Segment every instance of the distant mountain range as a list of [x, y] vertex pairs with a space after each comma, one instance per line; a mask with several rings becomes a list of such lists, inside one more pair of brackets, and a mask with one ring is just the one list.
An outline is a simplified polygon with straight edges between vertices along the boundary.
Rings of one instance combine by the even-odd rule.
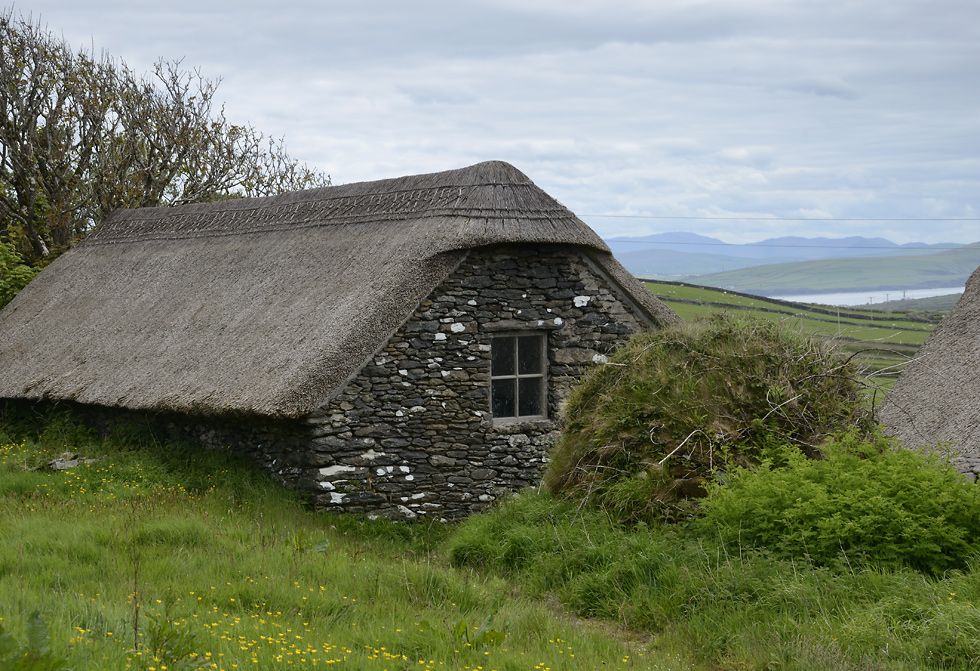
[[980, 264], [980, 243], [965, 245], [954, 243], [911, 243], [900, 245], [886, 239], [855, 236], [844, 238], [809, 238], [790, 236], [741, 245], [728, 244], [718, 239], [689, 233], [676, 232], [640, 237], [619, 237], [606, 240], [618, 260], [635, 275], [642, 277], [681, 280], [736, 290], [772, 295], [788, 292], [862, 291], [868, 289], [906, 289], [963, 286], [970, 273]]

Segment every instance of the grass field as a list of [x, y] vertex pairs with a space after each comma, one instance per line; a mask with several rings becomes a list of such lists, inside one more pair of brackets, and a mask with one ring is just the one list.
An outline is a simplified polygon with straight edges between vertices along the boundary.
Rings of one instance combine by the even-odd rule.
[[[225, 454], [117, 436], [101, 439], [56, 419], [35, 440], [0, 422], [0, 670], [20, 671], [131, 669], [144, 671], [338, 668], [363, 670], [568, 671], [584, 669], [727, 671], [778, 669], [789, 671], [839, 671], [970, 670], [980, 661], [980, 584], [975, 567], [933, 576], [906, 569], [880, 569], [852, 555], [833, 568], [789, 561], [677, 525], [624, 528], [598, 512], [531, 491], [459, 526], [394, 523], [312, 512], [263, 474]], [[100, 459], [70, 470], [33, 469], [66, 449]]]
[[[104, 440], [57, 421], [36, 441], [0, 429], [0, 669], [140, 669], [148, 671], [183, 669], [275, 669], [282, 668], [518, 670], [686, 668], [667, 652], [652, 653], [642, 639], [608, 626], [585, 623], [545, 600], [526, 598], [502, 579], [447, 564], [438, 548], [451, 530], [445, 525], [410, 525], [313, 513], [266, 476], [222, 453], [119, 439]], [[70, 470], [33, 469], [66, 450], [99, 460]]]
[[868, 377], [869, 389], [885, 391], [890, 388], [903, 366], [916, 352], [938, 323], [942, 313], [934, 310], [924, 315], [918, 311], [910, 313], [888, 310], [861, 309], [787, 303], [762, 297], [752, 297], [710, 288], [676, 283], [646, 282], [646, 286], [686, 320], [709, 315], [721, 311], [732, 311], [761, 318], [780, 321], [805, 334], [836, 341], [844, 352], [853, 355]]

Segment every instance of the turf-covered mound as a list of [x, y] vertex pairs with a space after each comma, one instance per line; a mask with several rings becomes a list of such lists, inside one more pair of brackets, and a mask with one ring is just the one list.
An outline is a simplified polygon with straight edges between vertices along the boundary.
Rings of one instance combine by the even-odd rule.
[[857, 371], [824, 342], [812, 340], [774, 322], [737, 318], [727, 314], [673, 328], [634, 336], [607, 364], [599, 367], [576, 388], [565, 408], [565, 428], [545, 477], [545, 488], [598, 504], [623, 521], [688, 515], [696, 506], [690, 501], [704, 495], [707, 478], [722, 475], [732, 464], [750, 468], [765, 458], [779, 458], [788, 443], [810, 458], [821, 458], [820, 445], [829, 435], [847, 431], [869, 434], [873, 427], [872, 417], [861, 400]]

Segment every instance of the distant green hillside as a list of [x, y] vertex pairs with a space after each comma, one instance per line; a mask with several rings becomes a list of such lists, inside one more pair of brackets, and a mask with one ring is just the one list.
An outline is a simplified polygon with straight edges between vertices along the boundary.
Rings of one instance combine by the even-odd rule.
[[638, 276], [675, 279], [695, 274], [702, 274], [721, 271], [728, 271], [788, 261], [787, 259], [778, 260], [751, 258], [741, 258], [729, 255], [687, 252], [683, 250], [655, 249], [645, 249], [633, 251], [616, 252], [616, 258], [632, 273]]
[[699, 284], [758, 294], [840, 292], [889, 289], [918, 289], [963, 286], [972, 273], [980, 264], [980, 242], [945, 252], [891, 258], [853, 258], [766, 265], [686, 278]]
[[912, 314], [928, 315], [943, 314], [951, 309], [961, 297], [961, 293], [928, 297], [924, 298], [892, 300], [875, 304], [875, 308], [885, 311], [892, 310], [898, 310]]
[[[890, 388], [904, 364], [911, 359], [944, 314], [935, 308], [928, 312], [853, 308], [839, 309], [743, 295], [706, 287], [674, 282], [645, 282], [646, 286], [680, 316], [688, 320], [725, 311], [786, 323], [809, 336], [838, 340], [843, 350], [852, 354], [855, 361], [862, 365], [869, 378], [869, 390], [885, 391]], [[880, 393], [875, 400], [882, 400]]]

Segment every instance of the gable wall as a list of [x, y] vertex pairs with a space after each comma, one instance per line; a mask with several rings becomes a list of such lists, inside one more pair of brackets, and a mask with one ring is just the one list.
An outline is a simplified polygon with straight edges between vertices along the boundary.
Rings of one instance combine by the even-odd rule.
[[[537, 483], [548, 448], [557, 436], [559, 404], [575, 381], [595, 361], [612, 351], [627, 335], [645, 327], [645, 319], [621, 301], [583, 253], [573, 247], [513, 247], [473, 250], [334, 399], [306, 419], [310, 448], [286, 457], [293, 463], [278, 472], [312, 494], [316, 507], [345, 512], [379, 512], [412, 518], [421, 515], [452, 519], [483, 508], [503, 493]], [[548, 341], [549, 419], [495, 425], [490, 416], [490, 340], [496, 332], [546, 332]]]

